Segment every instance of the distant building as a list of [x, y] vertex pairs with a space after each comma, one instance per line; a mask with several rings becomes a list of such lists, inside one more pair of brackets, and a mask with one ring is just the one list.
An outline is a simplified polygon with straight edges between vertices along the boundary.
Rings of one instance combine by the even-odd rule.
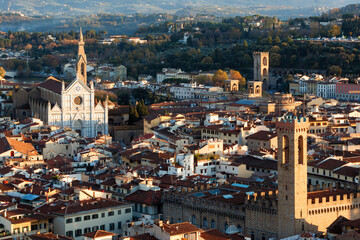
[[269, 72], [269, 52], [255, 52], [253, 53], [254, 63], [254, 81], [262, 81], [263, 83], [263, 89], [267, 91], [270, 85]]
[[127, 68], [125, 66], [121, 65], [119, 66], [114, 68], [115, 76], [116, 80], [125, 81], [127, 78]]
[[247, 86], [249, 94], [249, 98], [260, 98], [262, 97], [262, 93], [263, 89], [262, 88], [263, 82], [259, 81], [249, 81], [247, 84]]
[[[84, 137], [95, 137], [99, 134], [108, 135], [108, 100], [95, 104], [95, 91], [93, 82], [87, 83], [87, 60], [84, 48], [85, 43], [81, 32], [80, 37], [76, 67], [76, 77], [67, 87], [64, 82], [51, 77], [45, 81], [30, 90], [28, 94], [28, 104], [33, 117], [39, 118], [47, 124], [63, 128], [70, 128], [77, 132]], [[19, 98], [15, 95], [23, 94], [23, 91], [14, 91], [14, 97]]]

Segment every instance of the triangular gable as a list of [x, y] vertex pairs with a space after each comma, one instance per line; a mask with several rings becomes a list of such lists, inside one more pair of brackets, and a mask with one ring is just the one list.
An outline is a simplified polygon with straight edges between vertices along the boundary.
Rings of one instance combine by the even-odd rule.
[[77, 63], [78, 63], [82, 60], [86, 63], [87, 63], [87, 59], [82, 55], [80, 55], [80, 59], [78, 56]]
[[75, 78], [65, 90], [66, 94], [67, 93], [73, 89], [77, 84], [79, 84], [84, 88], [85, 88], [90, 94], [91, 90], [83, 81], [78, 78]]
[[83, 121], [83, 118], [81, 114], [77, 113], [73, 116], [73, 121], [75, 121], [79, 120]]
[[99, 110], [103, 111], [104, 109], [103, 105], [102, 105], [100, 101], [95, 107], [94, 110], [97, 111], [95, 110]]
[[61, 112], [61, 110], [57, 103], [55, 105], [51, 110], [53, 112]]

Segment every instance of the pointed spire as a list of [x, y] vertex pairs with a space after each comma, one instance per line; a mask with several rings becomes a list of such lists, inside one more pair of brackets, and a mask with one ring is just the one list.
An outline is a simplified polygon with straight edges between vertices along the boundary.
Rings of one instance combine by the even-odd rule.
[[85, 44], [84, 39], [82, 32], [82, 29], [80, 28], [79, 40], [78, 45], [77, 63], [76, 70], [76, 77], [82, 81], [86, 84], [87, 84], [87, 71], [86, 67], [87, 65], [87, 61], [85, 52], [84, 47]]
[[82, 42], [84, 41], [82, 32], [82, 28], [80, 26], [80, 37], [79, 41]]

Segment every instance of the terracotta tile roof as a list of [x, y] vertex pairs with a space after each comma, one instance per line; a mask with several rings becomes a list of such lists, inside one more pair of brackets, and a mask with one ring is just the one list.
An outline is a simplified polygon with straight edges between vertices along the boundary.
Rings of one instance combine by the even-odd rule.
[[144, 234], [134, 236], [130, 236], [129, 239], [130, 240], [159, 240], [156, 237], [152, 236], [148, 233]]
[[117, 234], [114, 233], [101, 230], [97, 230], [97, 231], [90, 232], [83, 234], [83, 236], [95, 239], [98, 238], [109, 236], [113, 236]]
[[328, 227], [327, 228], [327, 232], [329, 233], [336, 234], [340, 234], [342, 233], [342, 229], [343, 229], [342, 223], [349, 221], [348, 219], [342, 216], [340, 216]]
[[302, 238], [313, 238], [313, 235], [307, 232], [303, 233], [299, 236]]
[[143, 135], [138, 138], [136, 138], [132, 141], [137, 142], [138, 142], [146, 140], [154, 137], [155, 135], [151, 133], [149, 133], [144, 135]]
[[57, 168], [61, 171], [72, 171], [73, 169], [71, 162], [71, 159], [70, 159], [59, 155], [54, 158], [47, 160], [46, 163], [47, 165], [50, 169]]
[[347, 164], [347, 162], [335, 159], [326, 159], [324, 160], [314, 161], [310, 163], [309, 162], [309, 166], [313, 166], [319, 168], [330, 170], [333, 170], [338, 168], [346, 164]]
[[344, 166], [332, 172], [335, 174], [338, 174], [350, 177], [355, 177], [359, 175], [359, 168], [348, 166]]
[[40, 234], [29, 235], [28, 237], [32, 240], [72, 240], [72, 238], [64, 236], [58, 235], [56, 235], [52, 233], [38, 233]]
[[170, 234], [170, 236], [178, 235], [188, 233], [197, 232], [202, 230], [198, 228], [188, 222], [181, 222], [183, 223], [169, 224], [165, 224], [164, 222], [163, 227], [164, 231], [165, 231]]
[[161, 201], [161, 197], [162, 195], [161, 191], [155, 191], [149, 190], [147, 191], [139, 190], [125, 197], [124, 200], [135, 203], [140, 203], [153, 206], [160, 205]]
[[116, 181], [114, 177], [113, 177], [111, 178], [110, 178], [100, 183], [100, 185], [109, 186], [113, 186], [117, 185]]
[[205, 240], [230, 240], [232, 239], [228, 236], [222, 233], [216, 229], [210, 229], [203, 232], [199, 235]]
[[3, 153], [12, 149], [19, 152], [23, 154], [29, 155], [31, 156], [38, 155], [38, 153], [35, 149], [33, 145], [30, 143], [26, 143], [18, 141], [14, 139], [7, 137], [3, 137], [5, 138], [0, 138], [0, 153]]
[[277, 137], [277, 133], [275, 132], [269, 131], [265, 131], [261, 130], [263, 131], [259, 131], [253, 134], [246, 137], [246, 139], [253, 139], [258, 140], [267, 141], [276, 137]]
[[259, 168], [263, 169], [276, 170], [277, 170], [277, 161], [272, 160], [264, 158], [265, 159], [261, 159], [248, 155], [244, 155], [246, 156], [241, 156], [237, 158], [233, 161], [234, 164], [238, 164], [239, 165], [244, 164], [247, 166]]
[[113, 207], [115, 207], [123, 205], [127, 205], [127, 203], [123, 202], [115, 201], [106, 199], [102, 199], [98, 198], [99, 199], [95, 199], [80, 201], [75, 201], [65, 202], [60, 200], [42, 206], [38, 208], [39, 211], [43, 213], [47, 213], [59, 215], [65, 215], [72, 214], [89, 211], [101, 209], [105, 209]]
[[62, 86], [62, 82], [53, 77], [50, 77], [46, 79], [47, 80], [43, 82], [36, 87], [38, 87], [43, 88], [49, 90], [58, 94], [61, 94]]
[[360, 219], [354, 219], [356, 220], [351, 220], [345, 221], [342, 223], [340, 224], [345, 227], [358, 228], [356, 229], [360, 228]]

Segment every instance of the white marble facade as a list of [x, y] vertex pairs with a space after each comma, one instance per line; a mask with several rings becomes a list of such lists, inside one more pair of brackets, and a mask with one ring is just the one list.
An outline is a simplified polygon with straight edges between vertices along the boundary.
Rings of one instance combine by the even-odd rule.
[[86, 71], [82, 70], [87, 63], [84, 47], [84, 43], [82, 35], [80, 33], [79, 49], [77, 59], [77, 77], [66, 87], [65, 83], [51, 77], [43, 83], [38, 86], [34, 91], [41, 95], [37, 97], [32, 97], [29, 99], [30, 105], [33, 115], [41, 118], [48, 124], [58, 126], [64, 129], [70, 128], [74, 131], [78, 132], [81, 136], [91, 138], [100, 135], [108, 135], [108, 98], [103, 102], [100, 101], [96, 103], [95, 98], [95, 92], [94, 85], [92, 81], [87, 86], [87, 80]]

